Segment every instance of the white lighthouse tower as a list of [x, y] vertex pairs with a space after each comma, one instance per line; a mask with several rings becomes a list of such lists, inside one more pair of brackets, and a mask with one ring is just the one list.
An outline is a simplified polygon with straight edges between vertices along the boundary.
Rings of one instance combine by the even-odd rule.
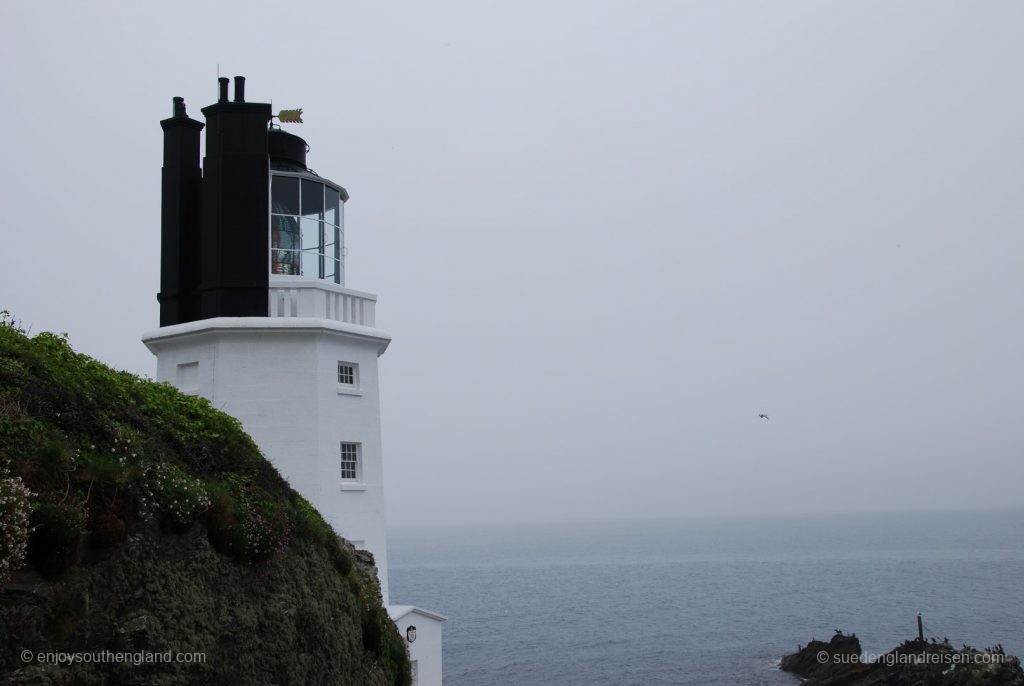
[[[389, 604], [378, 364], [391, 339], [376, 323], [376, 296], [345, 287], [344, 208], [349, 196], [343, 187], [307, 169], [305, 140], [272, 127], [270, 105], [244, 101], [244, 78], [235, 77], [235, 100], [228, 101], [228, 79], [220, 79], [220, 101], [206, 108], [206, 155], [199, 165], [200, 122], [188, 118], [182, 99], [175, 97], [173, 116], [161, 122], [164, 134], [161, 289], [161, 328], [144, 335], [143, 341], [158, 358], [157, 379], [208, 399], [214, 406], [238, 418], [268, 458], [299, 493], [311, 502], [340, 535], [373, 554], [385, 604]], [[409, 647], [415, 684], [441, 684], [441, 615], [408, 605], [388, 607]]]

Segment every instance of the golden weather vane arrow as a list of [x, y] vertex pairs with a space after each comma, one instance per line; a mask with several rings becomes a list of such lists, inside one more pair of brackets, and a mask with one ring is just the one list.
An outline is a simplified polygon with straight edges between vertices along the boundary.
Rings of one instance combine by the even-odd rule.
[[299, 108], [300, 109], [281, 110], [277, 116], [277, 119], [282, 123], [303, 123], [302, 116], [303, 109]]

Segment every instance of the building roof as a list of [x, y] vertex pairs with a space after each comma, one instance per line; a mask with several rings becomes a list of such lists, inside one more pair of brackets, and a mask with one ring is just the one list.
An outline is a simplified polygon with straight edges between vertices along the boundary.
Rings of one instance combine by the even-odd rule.
[[397, 621], [401, 618], [410, 613], [416, 613], [433, 620], [444, 622], [448, 617], [415, 606], [407, 605], [388, 605], [387, 610], [389, 615], [393, 621]]

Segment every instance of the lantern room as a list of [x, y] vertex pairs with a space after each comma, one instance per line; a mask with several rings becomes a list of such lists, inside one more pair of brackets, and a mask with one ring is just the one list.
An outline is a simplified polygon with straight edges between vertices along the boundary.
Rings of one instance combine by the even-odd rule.
[[268, 134], [271, 184], [270, 221], [270, 273], [274, 275], [309, 277], [344, 285], [344, 205], [349, 196], [344, 188], [316, 174], [305, 166], [306, 144], [301, 138], [273, 127]]

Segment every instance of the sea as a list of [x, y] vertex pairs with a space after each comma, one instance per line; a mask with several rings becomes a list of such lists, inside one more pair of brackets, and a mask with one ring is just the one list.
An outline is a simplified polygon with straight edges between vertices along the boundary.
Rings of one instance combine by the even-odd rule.
[[928, 635], [981, 647], [1001, 643], [1008, 652], [1024, 657], [1024, 511], [685, 519], [648, 521], [411, 528], [389, 530], [391, 603], [418, 605], [445, 615], [443, 659], [445, 685], [518, 686], [565, 684], [793, 685], [799, 680], [777, 670], [780, 657], [814, 638], [827, 640], [838, 629], [857, 634], [866, 653], [883, 653], [916, 634], [916, 615], [921, 612]]

